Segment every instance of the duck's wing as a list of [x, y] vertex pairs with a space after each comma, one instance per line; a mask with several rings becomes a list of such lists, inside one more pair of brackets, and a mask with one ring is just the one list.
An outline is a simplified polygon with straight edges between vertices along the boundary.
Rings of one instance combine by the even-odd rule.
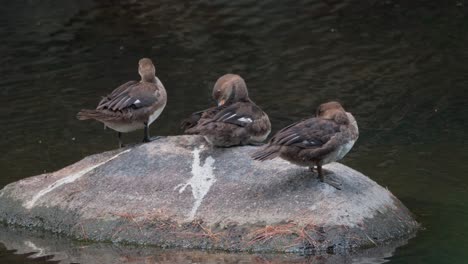
[[192, 113], [189, 117], [181, 121], [181, 129], [186, 130], [196, 126], [200, 120], [209, 120], [219, 112], [226, 108], [225, 106], [218, 106], [220, 107], [215, 106], [210, 108]]
[[198, 111], [191, 114], [190, 117], [183, 119], [180, 124], [182, 130], [185, 130], [193, 127], [197, 124], [200, 119], [202, 115], [207, 109], [199, 111]]
[[270, 142], [271, 145], [288, 146], [295, 147], [306, 150], [312, 151], [314, 156], [324, 155], [333, 151], [340, 142], [336, 136], [340, 133], [340, 125], [333, 120], [329, 120], [320, 118], [310, 118], [291, 125], [281, 130], [273, 136]]
[[97, 110], [106, 109], [114, 111], [121, 111], [130, 108], [134, 109], [138, 109], [150, 106], [159, 103], [157, 102], [165, 100], [163, 94], [159, 92], [157, 84], [151, 83], [133, 82], [129, 82], [114, 90], [112, 93], [102, 100], [100, 104], [98, 105]]
[[210, 122], [221, 122], [236, 125], [242, 127], [251, 127], [254, 123], [268, 118], [264, 112], [260, 108], [254, 104], [246, 102], [240, 102], [231, 105], [220, 111], [214, 115]]
[[104, 108], [103, 105], [105, 105], [113, 98], [130, 87], [136, 84], [138, 84], [138, 81], [129, 81], [121, 85], [115, 89], [109, 94], [105, 96], [103, 96], [97, 107], [98, 110]]

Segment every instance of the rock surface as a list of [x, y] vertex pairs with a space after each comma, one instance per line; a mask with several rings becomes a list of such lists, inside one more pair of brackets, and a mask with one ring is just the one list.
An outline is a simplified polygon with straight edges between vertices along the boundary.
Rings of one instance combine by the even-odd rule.
[[341, 184], [341, 191], [320, 181], [306, 168], [299, 167], [278, 159], [261, 163], [251, 160], [249, 156], [257, 147], [250, 146], [231, 148], [210, 148], [200, 136], [174, 136], [133, 147], [90, 156], [56, 172], [28, 178], [8, 185], [0, 193], [0, 220], [6, 223], [39, 228], [86, 240], [121, 242], [173, 247], [215, 249], [239, 251], [300, 252], [310, 253], [331, 252], [344, 252], [353, 248], [370, 247], [408, 237], [416, 231], [418, 226], [405, 206], [387, 190], [357, 171], [338, 163], [329, 164], [324, 167], [328, 172], [328, 177]]

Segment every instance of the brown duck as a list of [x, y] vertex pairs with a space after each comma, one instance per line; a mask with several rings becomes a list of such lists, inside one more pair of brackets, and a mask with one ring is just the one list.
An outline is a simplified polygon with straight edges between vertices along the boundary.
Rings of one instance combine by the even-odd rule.
[[188, 134], [199, 134], [204, 136], [207, 141], [214, 146], [225, 147], [239, 145], [258, 144], [266, 139], [271, 130], [271, 125], [268, 116], [249, 98], [246, 83], [239, 75], [231, 74], [226, 74], [219, 78], [215, 84], [213, 90], [213, 97], [218, 105], [214, 107], [194, 113], [182, 122], [182, 128]]
[[303, 120], [285, 127], [274, 135], [266, 146], [252, 155], [253, 159], [262, 161], [280, 157], [294, 164], [309, 167], [313, 172], [313, 167], [317, 165], [317, 170], [319, 178], [323, 183], [324, 177], [322, 170], [322, 165], [342, 159], [350, 150], [358, 138], [359, 133], [357, 123], [352, 114], [345, 111], [339, 103], [335, 102], [328, 102], [319, 106], [316, 113], [316, 117]]
[[82, 109], [76, 116], [80, 120], [94, 119], [105, 124], [104, 125], [118, 132], [119, 143], [119, 147], [122, 147], [121, 137], [121, 133], [125, 133], [140, 129], [144, 129], [144, 135], [143, 142], [147, 142], [151, 141], [149, 134], [149, 127], [159, 116], [165, 107], [167, 100], [167, 95], [164, 87], [160, 80], [155, 76], [155, 68], [151, 60], [147, 58], [141, 58], [139, 62], [138, 72], [141, 77], [141, 81], [130, 81], [118, 87], [108, 95], [102, 98], [95, 110]]

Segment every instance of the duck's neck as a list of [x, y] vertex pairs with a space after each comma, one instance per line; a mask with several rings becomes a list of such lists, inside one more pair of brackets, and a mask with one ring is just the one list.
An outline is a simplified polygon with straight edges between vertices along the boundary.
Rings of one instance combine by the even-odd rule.
[[249, 97], [246, 97], [239, 99], [238, 102], [241, 102], [254, 103]]
[[152, 74], [150, 75], [145, 75], [141, 76], [141, 81], [144, 82], [156, 83], [156, 77]]

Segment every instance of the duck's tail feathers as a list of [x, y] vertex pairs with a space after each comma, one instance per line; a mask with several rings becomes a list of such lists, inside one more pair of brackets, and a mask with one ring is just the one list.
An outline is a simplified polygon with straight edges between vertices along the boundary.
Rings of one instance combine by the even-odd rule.
[[250, 156], [255, 160], [264, 161], [273, 159], [279, 156], [280, 152], [279, 153], [280, 147], [278, 146], [269, 146], [265, 148], [255, 152]]
[[198, 126], [197, 128], [196, 124], [194, 127], [191, 127], [184, 130], [185, 135], [186, 134], [193, 135], [200, 134], [200, 131]]
[[190, 117], [183, 120], [182, 121], [180, 125], [181, 125], [181, 129], [188, 133], [187, 131], [192, 128], [196, 126], [198, 121], [194, 118]]
[[83, 109], [79, 112], [78, 112], [76, 116], [78, 120], [90, 120], [88, 119], [102, 120], [105, 116], [103, 113], [98, 110]]

